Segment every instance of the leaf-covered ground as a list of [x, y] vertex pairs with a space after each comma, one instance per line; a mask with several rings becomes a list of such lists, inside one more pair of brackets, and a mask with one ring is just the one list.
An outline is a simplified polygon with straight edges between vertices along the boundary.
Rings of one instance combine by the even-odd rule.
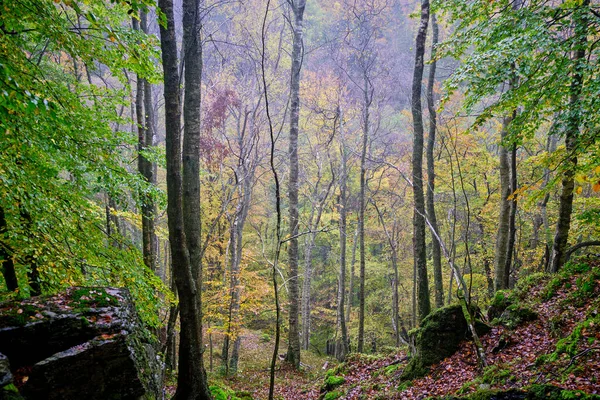
[[[576, 267], [557, 276], [538, 276], [525, 282], [510, 295], [512, 301], [535, 312], [538, 318], [509, 329], [505, 324], [496, 324], [489, 333], [481, 338], [485, 348], [488, 366], [483, 372], [479, 370], [474, 347], [471, 342], [463, 342], [455, 354], [432, 367], [428, 375], [410, 382], [400, 382], [400, 376], [407, 363], [407, 355], [403, 350], [387, 355], [351, 355], [346, 363], [338, 365], [334, 360], [309, 352], [303, 352], [303, 370], [298, 372], [279, 362], [276, 377], [275, 398], [288, 400], [333, 399], [404, 399], [408, 400], [449, 395], [467, 395], [481, 389], [506, 389], [527, 387], [536, 384], [547, 384], [570, 390], [580, 390], [589, 394], [600, 394], [600, 262], [592, 262], [595, 269]], [[272, 339], [259, 332], [244, 331], [239, 373], [233, 378], [223, 378], [218, 371], [218, 354], [213, 358], [214, 364], [210, 380], [220, 386], [230, 388], [232, 393], [250, 395], [254, 399], [266, 399], [268, 394], [269, 372], [268, 368], [272, 350]], [[323, 390], [326, 376], [343, 377], [343, 382], [327, 391]], [[279, 353], [284, 353], [287, 346], [282, 341]], [[220, 347], [215, 343], [215, 352]]]

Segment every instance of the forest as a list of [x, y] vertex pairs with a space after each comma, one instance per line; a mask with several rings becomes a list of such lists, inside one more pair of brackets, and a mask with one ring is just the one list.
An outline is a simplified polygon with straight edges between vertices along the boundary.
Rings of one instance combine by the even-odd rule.
[[[600, 2], [594, 0], [99, 0], [0, 0], [0, 332], [9, 320], [27, 323], [43, 317], [20, 304], [36, 304], [75, 290], [81, 303], [116, 307], [108, 289], [104, 304], [80, 293], [80, 288], [125, 288], [160, 364], [159, 393], [145, 393], [147, 399], [453, 399], [598, 398], [600, 385]], [[32, 373], [16, 364], [10, 390], [28, 393], [23, 387]]]

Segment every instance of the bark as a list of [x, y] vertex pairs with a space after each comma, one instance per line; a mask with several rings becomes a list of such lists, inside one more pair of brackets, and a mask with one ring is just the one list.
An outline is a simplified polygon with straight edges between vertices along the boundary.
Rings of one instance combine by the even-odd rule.
[[503, 126], [501, 132], [501, 142], [499, 150], [500, 195], [500, 208], [496, 241], [494, 265], [495, 275], [495, 290], [507, 289], [509, 277], [506, 267], [510, 259], [508, 251], [510, 227], [510, 196], [511, 192], [510, 181], [510, 171], [508, 151], [503, 142], [506, 138], [508, 134], [508, 126], [511, 120], [511, 117], [504, 117]]
[[426, 36], [430, 9], [428, 0], [422, 0], [420, 24], [416, 40], [416, 48], [415, 63], [412, 87], [412, 97], [411, 101], [414, 130], [412, 169], [414, 204], [415, 208], [413, 218], [414, 234], [413, 238], [414, 262], [417, 278], [417, 300], [419, 321], [423, 320], [431, 311], [429, 292], [425, 239], [425, 202], [423, 190], [423, 158], [424, 136], [423, 120], [421, 100]]
[[276, 229], [275, 236], [276, 242], [274, 259], [272, 265], [272, 278], [276, 313], [275, 330], [275, 342], [271, 359], [269, 375], [269, 389], [268, 400], [274, 400], [275, 371], [278, 354], [281, 328], [280, 328], [281, 316], [278, 291], [277, 272], [279, 258], [281, 249], [282, 239], [281, 222], [282, 218], [281, 207], [281, 194], [279, 176], [275, 164], [275, 146], [276, 142], [272, 119], [269, 104], [268, 87], [266, 79], [265, 65], [266, 53], [266, 38], [267, 22], [270, 6], [270, 0], [267, 0], [266, 8], [262, 23], [261, 36], [261, 71], [262, 85], [264, 92], [265, 108], [268, 124], [270, 140], [270, 147], [269, 162], [274, 181], [275, 191], [276, 219]]
[[[152, 195], [144, 195], [142, 198], [142, 224], [143, 252], [145, 264], [154, 272], [158, 273], [158, 241], [155, 229], [155, 223], [156, 207]], [[143, 129], [144, 133], [143, 142], [140, 144], [141, 150], [146, 150], [153, 145], [155, 130], [155, 126], [154, 107], [152, 93], [152, 85], [146, 80], [142, 78], [144, 92], [143, 96], [144, 106], [144, 112]], [[140, 172], [147, 182], [152, 185], [156, 185], [156, 165], [141, 155], [139, 159], [143, 159], [143, 167]], [[142, 32], [149, 34], [147, 23], [147, 13], [142, 11], [140, 24]]]
[[353, 242], [352, 247], [352, 252], [350, 266], [350, 271], [349, 284], [347, 296], [347, 300], [348, 302], [346, 310], [346, 322], [350, 321], [351, 310], [354, 298], [354, 280], [355, 270], [356, 256], [356, 252], [358, 241], [358, 225], [356, 230], [355, 230]]
[[160, 0], [159, 5], [165, 17], [166, 25], [161, 25], [161, 43], [164, 79], [167, 174], [167, 210], [173, 269], [179, 297], [180, 316], [179, 367], [177, 387], [174, 399], [210, 399], [203, 359], [201, 302], [199, 286], [201, 282], [200, 247], [199, 144], [201, 58], [199, 31], [199, 1], [186, 0], [183, 5], [184, 17], [183, 21], [186, 74], [185, 113], [185, 129], [184, 136], [185, 156], [182, 164], [181, 133], [181, 117], [178, 63], [173, 6], [172, 0]]
[[517, 186], [517, 163], [516, 165], [517, 149], [516, 144], [513, 144], [511, 149], [510, 168], [510, 192], [512, 197], [509, 202], [509, 225], [507, 251], [505, 262], [504, 271], [507, 288], [510, 286], [510, 274], [513, 263], [513, 254], [515, 249], [516, 231], [516, 226], [517, 198], [516, 194]]
[[286, 360], [296, 368], [300, 367], [299, 309], [298, 257], [298, 167], [298, 146], [300, 98], [300, 77], [303, 55], [303, 19], [306, 0], [296, 0], [290, 4], [294, 15], [293, 34], [293, 40], [290, 97], [291, 95], [290, 133], [288, 153], [289, 157], [290, 169], [288, 193], [289, 206], [290, 239], [288, 247], [289, 281], [289, 324], [288, 347]]
[[343, 361], [349, 352], [348, 332], [347, 331], [345, 312], [345, 304], [346, 290], [345, 286], [346, 276], [346, 255], [347, 233], [347, 178], [348, 174], [347, 167], [347, 153], [345, 145], [343, 115], [340, 107], [338, 107], [337, 115], [339, 122], [341, 163], [340, 184], [339, 211], [340, 254], [340, 267], [338, 289], [338, 320], [340, 325], [342, 344], [341, 350], [338, 354], [338, 360]]
[[334, 177], [329, 183], [327, 187], [321, 187], [321, 183], [323, 174], [321, 165], [319, 164], [317, 182], [314, 188], [311, 199], [312, 207], [308, 223], [308, 228], [309, 232], [306, 236], [305, 247], [305, 266], [302, 295], [302, 349], [308, 350], [310, 342], [310, 322], [311, 300], [312, 257], [312, 252], [315, 246], [315, 242], [323, 211], [330, 192], [334, 182]]
[[578, 162], [577, 155], [577, 150], [579, 134], [579, 128], [582, 118], [580, 100], [583, 83], [583, 77], [586, 61], [587, 29], [590, 0], [583, 0], [582, 4], [573, 12], [574, 35], [573, 62], [572, 66], [570, 94], [568, 113], [565, 130], [565, 141], [567, 158], [565, 162], [565, 170], [562, 182], [559, 207], [559, 215], [554, 240], [551, 267], [551, 272], [558, 272], [566, 261], [568, 240], [573, 203], [575, 170]]
[[366, 156], [368, 144], [369, 130], [370, 107], [372, 100], [372, 91], [370, 90], [368, 77], [366, 71], [364, 73], [364, 86], [363, 90], [364, 98], [364, 107], [362, 147], [360, 166], [361, 170], [360, 175], [359, 209], [358, 228], [359, 247], [360, 251], [359, 278], [359, 316], [358, 339], [357, 350], [360, 354], [364, 351], [364, 347], [365, 297], [365, 267], [366, 263], [365, 256], [365, 242], [364, 238], [365, 234], [365, 217], [366, 169]]
[[[434, 198], [435, 188], [435, 169], [434, 150], [437, 127], [437, 118], [435, 106], [434, 87], [437, 63], [435, 59], [435, 52], [438, 41], [439, 31], [435, 14], [431, 14], [432, 41], [431, 61], [429, 72], [427, 88], [427, 103], [429, 115], [429, 133], [426, 152], [428, 184], [426, 197], [427, 213], [429, 219], [434, 229], [438, 231], [438, 226], [435, 208]], [[443, 281], [441, 261], [441, 251], [439, 243], [432, 236], [432, 251], [435, 293], [435, 305], [437, 309], [444, 306], [444, 300]]]
[[[243, 231], [251, 201], [252, 184], [254, 177], [254, 165], [249, 165], [249, 156], [248, 151], [250, 146], [246, 146], [243, 139], [245, 135], [247, 123], [247, 113], [245, 115], [242, 129], [238, 132], [238, 144], [240, 152], [240, 160], [235, 173], [240, 181], [237, 188], [238, 194], [238, 199], [230, 230], [230, 299], [227, 334], [224, 339], [222, 353], [223, 366], [225, 367], [226, 375], [237, 372], [238, 355], [240, 346], [239, 335], [239, 318], [241, 291], [240, 284], [240, 268], [242, 259], [243, 237]], [[229, 360], [229, 346], [231, 337], [235, 337], [233, 352]]]
[[14, 291], [18, 290], [18, 282], [14, 263], [9, 246], [4, 243], [4, 237], [7, 231], [7, 224], [5, 216], [4, 209], [0, 207], [0, 240], [3, 240], [0, 243], [0, 258], [2, 274], [8, 291]]

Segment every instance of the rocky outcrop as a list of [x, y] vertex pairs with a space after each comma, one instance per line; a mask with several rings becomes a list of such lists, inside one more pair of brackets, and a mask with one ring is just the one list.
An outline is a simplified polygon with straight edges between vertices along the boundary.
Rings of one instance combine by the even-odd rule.
[[[142, 326], [127, 290], [106, 288], [72, 288], [63, 294], [44, 298], [33, 298], [20, 302], [0, 303], [0, 351], [8, 358], [15, 385], [25, 399], [83, 400], [157, 398], [160, 391], [159, 384], [161, 367], [153, 348], [151, 337]], [[0, 358], [0, 379], [2, 379], [2, 362]]]
[[[401, 377], [402, 380], [410, 380], [418, 377], [423, 376], [427, 373], [430, 366], [454, 354], [458, 349], [460, 342], [469, 338], [469, 329], [461, 305], [451, 305], [439, 309], [430, 314], [421, 322], [421, 327], [410, 333], [413, 344], [412, 358], [404, 370]], [[478, 321], [476, 327], [478, 334], [483, 334], [489, 332], [489, 327]]]

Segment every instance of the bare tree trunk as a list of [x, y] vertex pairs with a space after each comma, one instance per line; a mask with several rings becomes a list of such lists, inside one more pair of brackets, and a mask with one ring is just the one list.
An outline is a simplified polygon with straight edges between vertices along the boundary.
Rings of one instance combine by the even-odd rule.
[[[435, 57], [436, 46], [438, 42], [439, 31], [435, 14], [431, 14], [432, 41], [431, 61], [429, 72], [427, 88], [427, 101], [429, 116], [429, 133], [426, 153], [427, 165], [428, 185], [426, 198], [427, 210], [427, 214], [434, 229], [438, 232], [438, 225], [436, 216], [434, 199], [435, 187], [435, 169], [434, 150], [437, 126], [437, 118], [435, 106], [434, 87], [437, 63]], [[439, 243], [432, 236], [432, 248], [436, 309], [444, 306], [444, 300], [443, 281], [441, 261], [441, 252]]]
[[278, 355], [280, 336], [280, 326], [281, 320], [277, 276], [277, 271], [282, 241], [281, 222], [282, 218], [281, 207], [281, 196], [279, 176], [275, 164], [275, 146], [276, 142], [269, 104], [268, 87], [266, 79], [265, 65], [266, 55], [266, 42], [267, 22], [270, 5], [270, 0], [267, 0], [266, 9], [262, 23], [261, 34], [261, 75], [265, 104], [265, 108], [268, 124], [270, 140], [270, 147], [269, 162], [274, 181], [275, 187], [276, 223], [276, 231], [275, 236], [276, 242], [274, 259], [272, 265], [272, 278], [276, 313], [275, 330], [275, 342], [271, 359], [269, 377], [269, 389], [268, 400], [274, 400], [274, 395], [275, 372]]
[[296, 368], [300, 366], [299, 310], [298, 258], [298, 146], [300, 100], [299, 95], [300, 77], [303, 55], [303, 18], [306, 0], [297, 0], [291, 3], [292, 9], [294, 15], [292, 60], [291, 77], [291, 88], [290, 92], [291, 100], [289, 155], [290, 170], [288, 194], [289, 201], [290, 237], [288, 248], [289, 278], [289, 324], [288, 347], [286, 360]]
[[312, 206], [311, 212], [308, 223], [308, 228], [309, 232], [306, 236], [305, 247], [305, 266], [302, 297], [302, 349], [308, 350], [310, 342], [310, 326], [311, 296], [312, 260], [312, 252], [314, 248], [317, 232], [325, 205], [334, 182], [334, 176], [326, 188], [321, 188], [321, 183], [323, 175], [322, 165], [318, 165], [318, 172], [317, 181], [314, 187], [311, 200]]
[[365, 223], [364, 219], [366, 206], [365, 202], [366, 182], [366, 156], [368, 144], [369, 130], [370, 106], [372, 102], [372, 90], [370, 87], [366, 70], [364, 73], [364, 86], [363, 90], [364, 98], [364, 105], [362, 149], [360, 167], [361, 168], [360, 177], [359, 211], [358, 228], [359, 235], [360, 257], [359, 272], [360, 270], [359, 285], [359, 318], [358, 337], [357, 352], [362, 353], [364, 349], [365, 295], [365, 267], [366, 263], [365, 254]]
[[185, 0], [183, 5], [184, 11], [184, 40], [186, 72], [184, 154], [184, 160], [182, 164], [181, 137], [181, 115], [177, 47], [173, 6], [172, 0], [160, 0], [159, 5], [165, 17], [166, 25], [160, 24], [164, 80], [167, 172], [167, 210], [173, 267], [179, 298], [181, 330], [179, 348], [179, 363], [178, 384], [174, 399], [211, 399], [203, 363], [201, 296], [200, 232], [199, 153], [200, 96], [201, 62], [199, 0]]
[[358, 240], [358, 226], [355, 231], [354, 236], [352, 248], [352, 252], [350, 266], [350, 274], [348, 291], [347, 298], [347, 302], [348, 302], [346, 310], [346, 322], [350, 322], [350, 317], [352, 305], [354, 297], [354, 280], [356, 257], [356, 252]]
[[506, 270], [507, 263], [510, 258], [508, 251], [510, 228], [510, 181], [510, 171], [508, 151], [503, 142], [508, 134], [508, 126], [513, 118], [505, 117], [503, 122], [503, 126], [501, 132], [501, 141], [499, 151], [500, 194], [500, 208], [496, 241], [494, 265], [495, 275], [495, 290], [507, 289], [509, 276]]
[[509, 225], [508, 240], [506, 262], [504, 269], [505, 278], [508, 288], [510, 285], [510, 274], [513, 263], [513, 254], [515, 249], [516, 231], [516, 227], [517, 199], [516, 195], [517, 185], [517, 163], [516, 165], [517, 149], [516, 144], [513, 144], [511, 149], [510, 168], [510, 189], [511, 195], [509, 213]]
[[12, 292], [18, 290], [18, 282], [13, 259], [8, 246], [4, 242], [4, 236], [8, 230], [4, 209], [0, 207], [0, 265], [7, 289]]
[[583, 76], [585, 67], [589, 8], [590, 0], [583, 0], [582, 4], [573, 12], [574, 38], [570, 93], [569, 109], [565, 130], [565, 141], [567, 158], [565, 162], [565, 170], [562, 182], [562, 188], [560, 196], [559, 214], [554, 241], [552, 256], [551, 272], [558, 272], [565, 262], [567, 253], [568, 240], [573, 203], [574, 182], [575, 170], [578, 162], [577, 153], [577, 148], [579, 136], [579, 127], [582, 120], [580, 99], [583, 82]]
[[342, 345], [341, 350], [338, 355], [338, 360], [343, 361], [349, 352], [349, 344], [345, 313], [345, 303], [346, 291], [345, 287], [346, 275], [346, 255], [347, 233], [347, 177], [348, 173], [347, 168], [347, 153], [345, 145], [343, 115], [340, 107], [338, 105], [337, 116], [339, 123], [340, 144], [341, 162], [339, 208], [339, 223], [340, 245], [340, 266], [338, 290], [338, 320], [340, 325]]
[[420, 24], [416, 40], [416, 48], [415, 63], [412, 87], [412, 100], [411, 100], [414, 131], [412, 170], [414, 203], [415, 207], [413, 218], [414, 235], [413, 240], [414, 262], [417, 275], [417, 293], [418, 317], [421, 322], [431, 311], [428, 280], [425, 238], [425, 201], [423, 191], [423, 158], [424, 136], [423, 119], [421, 101], [425, 46], [427, 29], [429, 17], [429, 0], [421, 0], [421, 15]]
[[[156, 207], [153, 199], [151, 195], [147, 195], [143, 197], [142, 212], [143, 247], [145, 264], [154, 272], [158, 274], [158, 240], [155, 229], [155, 223]], [[144, 94], [144, 110], [145, 114], [144, 127], [144, 134], [143, 151], [154, 145], [155, 128], [155, 122], [153, 98], [152, 93], [152, 86], [147, 80], [143, 80]], [[156, 165], [151, 161], [142, 156], [139, 156], [145, 160], [142, 174], [148, 183], [156, 186]], [[148, 34], [147, 13], [142, 11], [140, 24], [143, 32]]]

